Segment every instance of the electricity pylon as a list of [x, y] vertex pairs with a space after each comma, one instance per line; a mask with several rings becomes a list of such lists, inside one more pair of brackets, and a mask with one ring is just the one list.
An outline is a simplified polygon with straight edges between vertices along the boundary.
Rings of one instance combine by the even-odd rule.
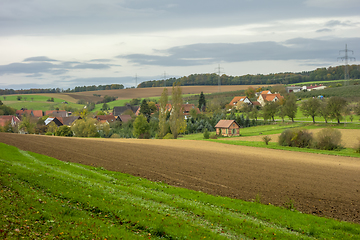
[[217, 69], [218, 77], [218, 91], [221, 92], [221, 83], [220, 74], [222, 73], [221, 70], [222, 69], [224, 68], [220, 67], [220, 63], [216, 69], [215, 67], [215, 72]]
[[345, 81], [349, 78], [348, 65], [348, 60], [354, 60], [355, 62], [355, 58], [354, 57], [350, 57], [348, 56], [348, 52], [351, 52], [353, 55], [354, 53], [352, 50], [348, 50], [347, 48], [347, 44], [345, 44], [345, 50], [340, 50], [339, 52], [339, 56], [343, 51], [345, 54], [346, 55], [342, 57], [338, 57], [338, 59], [342, 59], [340, 60], [345, 61], [345, 67], [344, 71], [345, 75], [344, 73], [345, 84], [347, 85], [347, 81]]

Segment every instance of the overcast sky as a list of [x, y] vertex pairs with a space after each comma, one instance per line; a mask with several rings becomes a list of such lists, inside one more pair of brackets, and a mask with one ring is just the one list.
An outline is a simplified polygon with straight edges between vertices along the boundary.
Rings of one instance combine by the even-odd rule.
[[0, 0], [0, 88], [26, 89], [31, 88], [71, 88], [82, 85], [96, 85], [118, 83], [129, 87], [135, 85], [135, 75], [139, 81], [163, 79], [165, 72], [167, 77], [179, 77], [197, 73], [213, 73], [220, 63], [222, 73], [235, 76], [248, 74], [307, 71], [322, 67], [334, 66], [344, 64], [336, 58], [344, 56], [345, 44], [355, 53], [349, 52], [349, 56], [355, 57], [357, 61], [349, 63], [357, 65], [360, 58], [360, 0], [225, 0], [221, 1], [209, 0], [205, 1], [193, 0], [61, 0]]

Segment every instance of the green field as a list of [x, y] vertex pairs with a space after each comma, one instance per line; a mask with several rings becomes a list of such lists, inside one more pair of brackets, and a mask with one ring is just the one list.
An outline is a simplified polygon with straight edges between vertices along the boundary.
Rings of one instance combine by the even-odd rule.
[[22, 151], [14, 147], [0, 143], [0, 179], [1, 187], [0, 204], [0, 237], [9, 239], [34, 238], [41, 239], [67, 238], [80, 239], [111, 239], [115, 238], [130, 239], [269, 239], [360, 239], [360, 225], [300, 213], [294, 209], [292, 204], [287, 204], [290, 209], [222, 197], [211, 196], [204, 193], [173, 187], [160, 182], [153, 182], [117, 172], [112, 172], [99, 168], [60, 161], [43, 155]]
[[44, 111], [49, 110], [53, 110], [57, 108], [61, 109], [67, 106], [77, 109], [81, 109], [85, 106], [84, 105], [68, 102], [68, 104], [63, 104], [64, 100], [58, 98], [54, 98], [54, 102], [52, 102], [46, 101], [51, 98], [50, 97], [39, 95], [22, 95], [21, 94], [22, 98], [19, 102], [17, 99], [17, 95], [6, 95], [4, 101], [4, 96], [0, 97], [0, 100], [6, 105], [13, 108], [18, 109], [24, 108], [34, 110], [40, 110]]

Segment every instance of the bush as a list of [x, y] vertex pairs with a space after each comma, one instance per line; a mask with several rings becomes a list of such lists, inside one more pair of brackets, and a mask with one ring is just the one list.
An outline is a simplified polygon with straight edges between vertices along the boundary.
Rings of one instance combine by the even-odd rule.
[[150, 139], [150, 133], [146, 132], [145, 133], [141, 133], [138, 137], [138, 139]]
[[303, 130], [297, 130], [295, 131], [295, 135], [293, 139], [292, 139], [294, 143], [295, 146], [301, 148], [310, 148], [312, 145], [313, 140], [313, 136], [312, 133], [309, 132], [305, 129], [301, 129]]
[[266, 135], [267, 136], [265, 136], [262, 138], [266, 145], [268, 145], [268, 144], [271, 140], [272, 138]]
[[162, 138], [165, 139], [174, 139], [174, 138], [173, 134], [169, 133], [168, 133]]
[[120, 138], [120, 135], [116, 133], [114, 133], [109, 137], [112, 138]]
[[356, 153], [360, 153], [360, 138], [358, 138], [358, 143], [356, 144], [354, 149]]
[[332, 150], [342, 148], [341, 143], [341, 133], [339, 130], [331, 128], [325, 128], [318, 132], [316, 140], [316, 148], [326, 150]]
[[55, 135], [56, 136], [62, 136], [71, 137], [73, 136], [73, 132], [72, 132], [71, 128], [65, 125], [62, 126], [61, 126], [56, 130]]
[[205, 139], [209, 139], [210, 135], [209, 131], [208, 131], [206, 127], [205, 130], [203, 134], [204, 138]]
[[45, 135], [53, 136], [52, 135], [54, 134], [51, 132], [46, 132]]
[[292, 139], [293, 139], [295, 134], [293, 130], [289, 129], [287, 129], [283, 131], [279, 137], [279, 139], [278, 141], [279, 145], [284, 146], [290, 146], [292, 147], [294, 143], [293, 143]]
[[217, 134], [210, 136], [210, 139], [217, 139], [219, 135], [215, 135]]
[[303, 148], [308, 148], [312, 146], [313, 138], [312, 133], [309, 132], [305, 129], [288, 129], [284, 131], [283, 131], [279, 137], [279, 145], [283, 146], [287, 146]]

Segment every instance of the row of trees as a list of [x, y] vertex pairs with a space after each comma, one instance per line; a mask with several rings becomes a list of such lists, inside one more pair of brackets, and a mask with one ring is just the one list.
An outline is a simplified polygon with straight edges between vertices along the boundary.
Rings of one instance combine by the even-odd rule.
[[68, 88], [68, 89], [53, 88], [41, 89], [37, 88], [27, 89], [13, 90], [15, 89], [0, 89], [0, 95], [22, 94], [27, 94], [46, 93], [50, 93], [71, 92], [81, 92], [88, 91], [107, 90], [120, 89], [124, 89], [124, 85], [122, 84], [111, 84], [109, 85], [101, 85], [95, 86], [97, 85], [87, 86], [77, 86], [73, 89]]
[[[344, 66], [335, 66], [337, 67], [319, 68], [313, 71], [306, 71], [295, 73], [287, 72], [289, 73], [280, 73], [264, 75], [263, 74], [251, 75], [250, 74], [241, 76], [229, 76], [224, 74], [220, 76], [221, 85], [249, 85], [272, 84], [287, 84], [314, 81], [322, 81], [344, 79]], [[142, 82], [138, 86], [139, 88], [150, 87], [157, 87], [170, 86], [174, 83], [179, 81], [182, 86], [201, 85], [217, 85], [219, 76], [215, 73], [209, 74], [193, 74], [179, 78], [171, 78], [164, 80], [154, 80]], [[359, 65], [353, 65], [349, 66], [348, 65], [350, 78], [355, 79], [360, 79], [360, 74]]]

